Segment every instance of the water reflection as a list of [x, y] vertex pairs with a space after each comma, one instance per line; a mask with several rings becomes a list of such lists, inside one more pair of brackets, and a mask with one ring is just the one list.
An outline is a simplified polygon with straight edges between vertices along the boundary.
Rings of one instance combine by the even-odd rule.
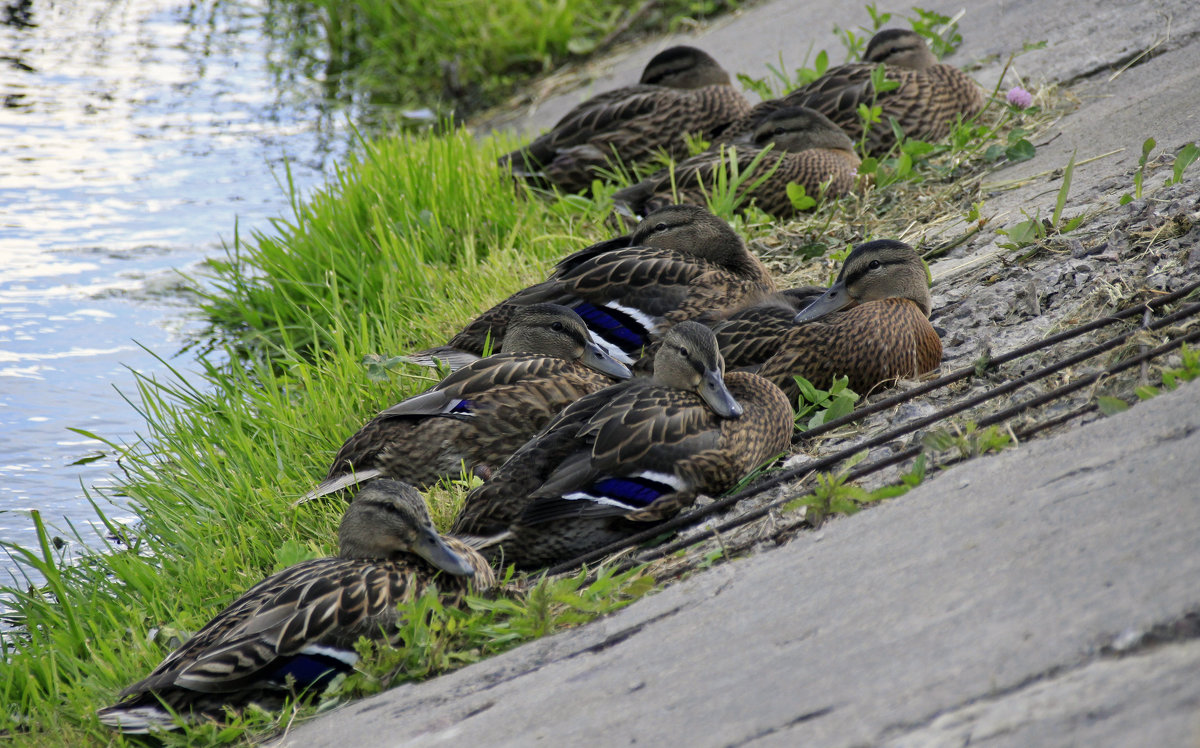
[[[0, 540], [34, 543], [29, 517], [15, 510], [39, 508], [50, 523], [84, 525], [93, 515], [80, 486], [106, 483], [116, 469], [113, 450], [87, 433], [120, 443], [135, 441], [146, 425], [119, 393], [134, 395], [134, 371], [165, 377], [165, 366], [140, 346], [167, 357], [182, 346], [188, 305], [177, 293], [179, 268], [189, 273], [203, 257], [219, 254], [235, 230], [268, 229], [269, 219], [287, 212], [287, 196], [279, 184], [289, 176], [303, 192], [324, 181], [327, 166], [341, 157], [345, 148], [344, 115], [322, 108], [319, 95], [300, 79], [282, 87], [288, 44], [263, 34], [265, 2], [172, 2], [168, 0], [9, 0], [0, 9], [0, 253]], [[170, 364], [187, 372], [190, 362], [176, 359]]]

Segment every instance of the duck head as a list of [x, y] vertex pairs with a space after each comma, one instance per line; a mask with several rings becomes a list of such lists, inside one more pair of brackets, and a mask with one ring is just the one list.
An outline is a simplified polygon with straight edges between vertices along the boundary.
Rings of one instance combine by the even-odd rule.
[[929, 316], [931, 309], [928, 274], [923, 261], [910, 245], [896, 240], [876, 240], [857, 245], [847, 258], [834, 284], [795, 317], [794, 323], [807, 322], [837, 311], [864, 303], [894, 297], [912, 300]]
[[503, 343], [505, 353], [531, 353], [573, 360], [607, 375], [620, 379], [626, 379], [632, 376], [630, 370], [595, 343], [584, 322], [574, 310], [558, 304], [541, 303], [517, 308], [510, 319]]
[[777, 149], [793, 152], [819, 148], [853, 151], [854, 144], [842, 129], [818, 111], [805, 107], [789, 107], [773, 111], [763, 117], [754, 129], [733, 142], [763, 147], [773, 143]]
[[911, 30], [897, 29], [885, 29], [876, 33], [869, 42], [863, 56], [863, 62], [880, 63], [917, 70], [922, 70], [937, 64], [938, 60], [929, 48], [922, 36]]
[[650, 213], [639, 223], [630, 238], [630, 246], [646, 246], [683, 252], [702, 258], [738, 273], [766, 272], [756, 257], [750, 253], [742, 239], [729, 224], [703, 207], [691, 205], [669, 205]]
[[730, 75], [709, 55], [696, 47], [680, 45], [670, 47], [659, 53], [648, 62], [638, 83], [646, 85], [656, 85], [681, 89], [692, 89], [715, 85], [731, 85]]
[[450, 548], [434, 527], [423, 498], [413, 487], [400, 481], [382, 479], [370, 482], [357, 494], [347, 509], [339, 529], [340, 556], [346, 558], [389, 559], [403, 553], [416, 554], [437, 568], [457, 576], [471, 576], [476, 572], [468, 560]]
[[715, 335], [708, 327], [693, 321], [685, 321], [677, 324], [667, 332], [654, 359], [653, 378], [656, 383], [696, 393], [718, 415], [727, 418], [738, 418], [743, 414], [743, 408], [728, 390], [724, 382], [725, 362], [719, 351]]

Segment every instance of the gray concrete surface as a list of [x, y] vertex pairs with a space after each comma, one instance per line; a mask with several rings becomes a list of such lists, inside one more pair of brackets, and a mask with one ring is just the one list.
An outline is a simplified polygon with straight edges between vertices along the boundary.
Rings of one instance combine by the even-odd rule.
[[572, 745], [965, 745], [975, 735], [1011, 745], [1196, 745], [1200, 738], [1200, 652], [1186, 618], [1200, 610], [1200, 385], [1191, 385], [1081, 429], [952, 468], [896, 501], [830, 524], [779, 549], [709, 570], [592, 625], [533, 643], [433, 681], [400, 687], [299, 727], [282, 741], [286, 746], [387, 744]]
[[[1200, 12], [1190, 0], [1054, 0], [963, 0], [959, 2], [930, 2], [917, 5], [952, 17], [963, 11], [959, 22], [964, 44], [945, 62], [974, 68], [971, 74], [985, 86], [993, 87], [1010, 54], [1020, 52], [1025, 43], [1046, 42], [1046, 46], [1017, 57], [1012, 73], [1036, 83], [1046, 81], [1068, 82], [1121, 67], [1131, 58], [1158, 43], [1155, 54], [1185, 46], [1200, 30]], [[530, 135], [550, 126], [580, 101], [609, 88], [636, 83], [646, 62], [656, 53], [675, 44], [694, 44], [707, 50], [729, 71], [757, 78], [770, 78], [770, 65], [791, 72], [805, 63], [807, 54], [827, 50], [831, 66], [845, 61], [845, 48], [833, 31], [835, 25], [853, 30], [870, 21], [861, 3], [819, 2], [812, 0], [773, 0], [724, 18], [697, 33], [669, 35], [627, 52], [592, 62], [564, 80], [577, 85], [551, 94], [496, 120], [497, 125]], [[879, 10], [896, 13], [890, 26], [906, 27], [904, 18], [911, 5], [879, 1]]]
[[[799, 536], [784, 547], [704, 571], [609, 617], [428, 682], [405, 685], [293, 728], [280, 745], [699, 745], [933, 746], [970, 745], [1200, 746], [1200, 382], [1087, 426], [940, 472], [905, 496]], [[1128, 192], [1142, 141], [1151, 136], [1170, 151], [1200, 135], [1200, 10], [1184, 2], [972, 1], [932, 6], [944, 12], [967, 8], [960, 23], [965, 42], [952, 63], [982, 62], [973, 75], [994, 84], [1008, 54], [1041, 39], [1048, 46], [1019, 58], [1015, 68], [1027, 81], [1071, 83], [1081, 102], [1038, 147], [1037, 158], [990, 176], [988, 181], [1033, 178], [1020, 188], [986, 195], [997, 229], [1052, 206], [1060, 176], [1042, 174], [1063, 166], [1074, 150], [1079, 160], [1124, 147], [1123, 152], [1077, 168], [1068, 215]], [[731, 69], [762, 76], [780, 49], [789, 68], [800, 64], [809, 41], [841, 58], [831, 27], [864, 22], [861, 5], [776, 0], [721, 22], [702, 36], [664, 39], [587, 69], [596, 75], [590, 86], [545, 99], [509, 126], [529, 132], [545, 127], [587, 94], [632, 81], [651, 54], [679, 40], [701, 44]], [[934, 264], [934, 273], [950, 279], [954, 263], [998, 260], [994, 232], [974, 238], [963, 257]], [[1154, 54], [1111, 79], [1112, 73], [1157, 42]], [[1166, 168], [1147, 178], [1161, 182]]]

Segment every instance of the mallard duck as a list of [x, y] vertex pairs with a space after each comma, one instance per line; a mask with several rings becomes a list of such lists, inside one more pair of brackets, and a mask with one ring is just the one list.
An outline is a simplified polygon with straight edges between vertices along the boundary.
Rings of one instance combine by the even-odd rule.
[[[818, 286], [803, 286], [773, 293], [733, 311], [722, 319], [706, 322], [714, 332], [727, 368], [731, 370], [759, 366], [777, 352], [784, 336], [793, 327], [796, 314], [825, 292], [826, 288]], [[636, 375], [652, 374], [655, 355], [662, 341], [655, 341], [632, 367]]]
[[609, 90], [582, 103], [565, 115], [553, 128], [525, 147], [500, 158], [501, 167], [511, 164], [514, 176], [530, 178], [570, 193], [589, 189], [593, 180], [615, 164], [632, 165], [664, 151], [676, 158], [687, 156], [686, 134], [708, 132], [749, 112], [750, 104], [732, 85], [728, 74], [711, 56], [691, 46], [673, 46], [658, 54], [648, 63], [638, 85]]
[[795, 325], [781, 337], [778, 352], [764, 363], [758, 373], [781, 387], [793, 403], [799, 391], [792, 376], [800, 374], [819, 388], [829, 388], [834, 376], [849, 376], [849, 387], [861, 395], [897, 379], [916, 376], [935, 369], [940, 363], [942, 351], [941, 341], [928, 319], [931, 309], [927, 270], [912, 246], [896, 240], [876, 240], [857, 245], [847, 258], [834, 284], [794, 318]]
[[353, 645], [363, 635], [397, 644], [398, 604], [418, 597], [434, 579], [440, 591], [460, 594], [472, 588], [478, 593], [495, 586], [494, 572], [477, 552], [454, 538], [439, 536], [432, 523], [422, 498], [410, 485], [383, 479], [364, 488], [346, 510], [339, 531], [340, 556], [306, 561], [273, 575], [248, 590], [163, 661], [149, 676], [121, 691], [119, 702], [97, 712], [103, 723], [133, 734], [178, 727], [173, 711], [184, 720], [222, 719], [226, 706], [237, 710], [251, 703], [276, 709], [288, 696], [319, 694], [339, 673], [351, 671], [358, 658]]
[[505, 301], [480, 315], [445, 346], [413, 354], [410, 359], [424, 363], [438, 358], [455, 362], [481, 355], [488, 340], [504, 349], [505, 329], [514, 310], [528, 304], [550, 302], [572, 307], [584, 320], [596, 341], [622, 363], [630, 364], [639, 357], [644, 346], [678, 321], [721, 315], [726, 310], [736, 308], [776, 290], [768, 270], [727, 223], [700, 206], [666, 206], [644, 219], [630, 236], [605, 241], [579, 251], [560, 261], [548, 280], [515, 293]]
[[778, 350], [783, 337], [793, 327], [796, 314], [807, 307], [825, 292], [825, 288], [817, 286], [803, 286], [777, 292], [755, 303], [735, 311], [723, 320], [711, 325], [727, 365], [731, 369], [760, 365], [773, 356]]
[[[752, 199], [762, 210], [776, 217], [789, 218], [797, 212], [787, 193], [787, 185], [794, 182], [804, 187], [807, 195], [816, 197], [825, 184], [824, 196], [833, 198], [845, 194], [853, 188], [860, 160], [854, 152], [854, 144], [840, 128], [819, 112], [803, 107], [790, 107], [771, 112], [758, 123], [755, 128], [734, 142], [738, 175], [747, 175], [738, 193], [746, 207]], [[733, 178], [729, 167], [730, 153], [721, 146], [684, 160], [673, 169], [664, 169], [613, 195], [617, 213], [641, 216], [673, 202], [706, 205], [716, 183], [718, 169], [724, 167], [728, 178]], [[761, 161], [751, 174], [751, 165], [761, 154]]]
[[493, 480], [470, 492], [454, 525], [455, 532], [474, 536], [474, 542], [502, 562], [531, 568], [567, 559], [627, 536], [673, 515], [703, 493], [721, 493], [770, 458], [786, 450], [793, 427], [792, 410], [777, 386], [747, 371], [727, 374], [711, 329], [689, 320], [670, 328], [655, 358], [653, 377], [634, 379], [594, 393], [573, 404], [499, 469]]
[[431, 389], [384, 410], [345, 442], [338, 452], [325, 480], [301, 499], [300, 503], [382, 476], [424, 486], [443, 478], [459, 476], [462, 470], [498, 466], [567, 405], [589, 393], [631, 376], [629, 369], [596, 345], [581, 318], [573, 311], [558, 304], [536, 304], [514, 310], [506, 337], [505, 352], [482, 359], [458, 370]]
[[[730, 142], [753, 129], [768, 113], [785, 107], [802, 106], [818, 110], [840, 127], [857, 143], [863, 136], [863, 127], [858, 108], [860, 104], [881, 106], [881, 121], [872, 126], [866, 136], [866, 153], [882, 156], [897, 142], [889, 120], [895, 119], [907, 137], [930, 141], [946, 137], [957, 118], [967, 119], [978, 113], [984, 106], [983, 91], [971, 78], [957, 68], [939, 63], [920, 35], [909, 30], [885, 29], [872, 36], [861, 62], [831, 68], [820, 78], [778, 99], [762, 102], [723, 131], [716, 142]], [[876, 94], [871, 83], [871, 74], [881, 62], [886, 66], [886, 78], [899, 84], [896, 88]]]

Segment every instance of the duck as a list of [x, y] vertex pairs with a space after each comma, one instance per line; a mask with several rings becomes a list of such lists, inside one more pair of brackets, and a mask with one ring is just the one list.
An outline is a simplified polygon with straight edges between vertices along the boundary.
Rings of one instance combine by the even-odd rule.
[[805, 285], [776, 292], [755, 303], [742, 307], [711, 326], [728, 367], [734, 369], [759, 366], [778, 352], [782, 338], [794, 325], [795, 316], [823, 294], [827, 289], [819, 286]]
[[[787, 192], [789, 183], [800, 184], [809, 196], [841, 197], [854, 187], [860, 160], [854, 151], [854, 144], [843, 130], [821, 113], [806, 107], [787, 107], [769, 113], [753, 129], [731, 143], [735, 156], [723, 147], [709, 150], [680, 162], [674, 169], [663, 169], [633, 185], [617, 191], [613, 196], [616, 212], [626, 216], [643, 216], [660, 207], [674, 203], [705, 205], [717, 182], [719, 168], [729, 169], [730, 156], [736, 158], [738, 175], [747, 175], [737, 193], [740, 200], [739, 211], [753, 202], [761, 209], [776, 218], [791, 218], [798, 212]], [[757, 158], [759, 163], [752, 174], [751, 168]]]
[[495, 574], [481, 555], [457, 539], [440, 535], [434, 527], [422, 497], [411, 485], [384, 479], [366, 486], [348, 507], [339, 527], [339, 556], [305, 561], [272, 575], [245, 592], [160, 663], [148, 676], [124, 689], [115, 704], [98, 710], [100, 722], [130, 734], [176, 729], [184, 723], [223, 719], [227, 708], [237, 711], [253, 702], [267, 709], [278, 709], [288, 697], [320, 694], [339, 674], [351, 671], [358, 659], [354, 646], [362, 635], [399, 645], [398, 605], [423, 594], [433, 583], [455, 605], [466, 592], [484, 593], [496, 586]]
[[[823, 76], [779, 98], [759, 103], [747, 114], [730, 124], [714, 142], [730, 142], [750, 131], [770, 112], [786, 107], [803, 106], [819, 111], [844, 130], [854, 142], [864, 140], [863, 126], [858, 109], [860, 104], [881, 106], [881, 121], [870, 128], [865, 137], [865, 152], [871, 156], [884, 157], [897, 141], [889, 120], [894, 119], [907, 137], [930, 142], [946, 137], [958, 119], [967, 120], [982, 111], [985, 101], [983, 91], [974, 80], [957, 68], [939, 62], [920, 35], [911, 30], [885, 29], [876, 33], [869, 42], [861, 62], [847, 64], [830, 69]], [[884, 64], [886, 78], [899, 84], [896, 88], [876, 94], [871, 83], [872, 74], [879, 64]]]
[[[793, 327], [794, 316], [826, 291], [826, 287], [806, 285], [775, 292], [753, 301], [721, 318], [706, 323], [713, 331], [727, 368], [754, 370], [777, 352], [785, 333]], [[654, 357], [662, 341], [656, 341], [647, 348], [645, 354], [631, 367], [635, 375], [647, 375], [653, 372]]]
[[693, 503], [698, 495], [722, 493], [764, 463], [787, 450], [793, 428], [792, 408], [778, 387], [751, 372], [727, 372], [712, 330], [696, 321], [684, 321], [669, 329], [655, 357], [653, 376], [638, 377], [589, 395], [564, 410], [547, 428], [513, 455], [491, 481], [469, 492], [452, 530], [498, 563], [530, 569], [564, 561], [623, 538], [666, 519]]
[[335, 457], [325, 479], [296, 503], [302, 503], [381, 476], [425, 487], [441, 479], [459, 476], [464, 469], [486, 475], [491, 466], [498, 466], [565, 406], [585, 395], [632, 376], [630, 370], [595, 343], [579, 314], [559, 304], [541, 303], [515, 309], [508, 327], [504, 352], [475, 361], [453, 373], [431, 389], [383, 410], [346, 441]]
[[569, 193], [589, 190], [594, 179], [601, 178], [615, 166], [629, 166], [656, 156], [663, 150], [676, 159], [688, 155], [687, 134], [712, 132], [749, 112], [750, 102], [732, 86], [729, 74], [707, 52], [691, 46], [673, 46], [657, 54], [647, 64], [638, 84], [604, 92], [574, 107], [548, 131], [526, 146], [499, 158], [500, 168], [511, 168], [513, 175]]
[[818, 388], [828, 389], [836, 375], [849, 377], [848, 388], [863, 395], [901, 379], [922, 375], [939, 367], [943, 350], [938, 334], [929, 321], [931, 305], [928, 270], [912, 246], [898, 240], [882, 239], [858, 244], [847, 257], [833, 285], [793, 317], [793, 326], [779, 338], [778, 350], [758, 368], [758, 374], [777, 384], [794, 403], [799, 392], [793, 376], [803, 376]]
[[628, 235], [607, 240], [573, 253], [559, 262], [546, 281], [521, 290], [476, 318], [445, 345], [412, 354], [409, 359], [418, 363], [448, 362], [453, 365], [481, 355], [489, 343], [503, 351], [506, 326], [516, 308], [535, 303], [556, 303], [568, 306], [581, 316], [597, 343], [619, 361], [629, 366], [640, 357], [644, 347], [683, 320], [714, 318], [777, 290], [770, 273], [729, 224], [701, 206], [671, 205], [652, 212]]

